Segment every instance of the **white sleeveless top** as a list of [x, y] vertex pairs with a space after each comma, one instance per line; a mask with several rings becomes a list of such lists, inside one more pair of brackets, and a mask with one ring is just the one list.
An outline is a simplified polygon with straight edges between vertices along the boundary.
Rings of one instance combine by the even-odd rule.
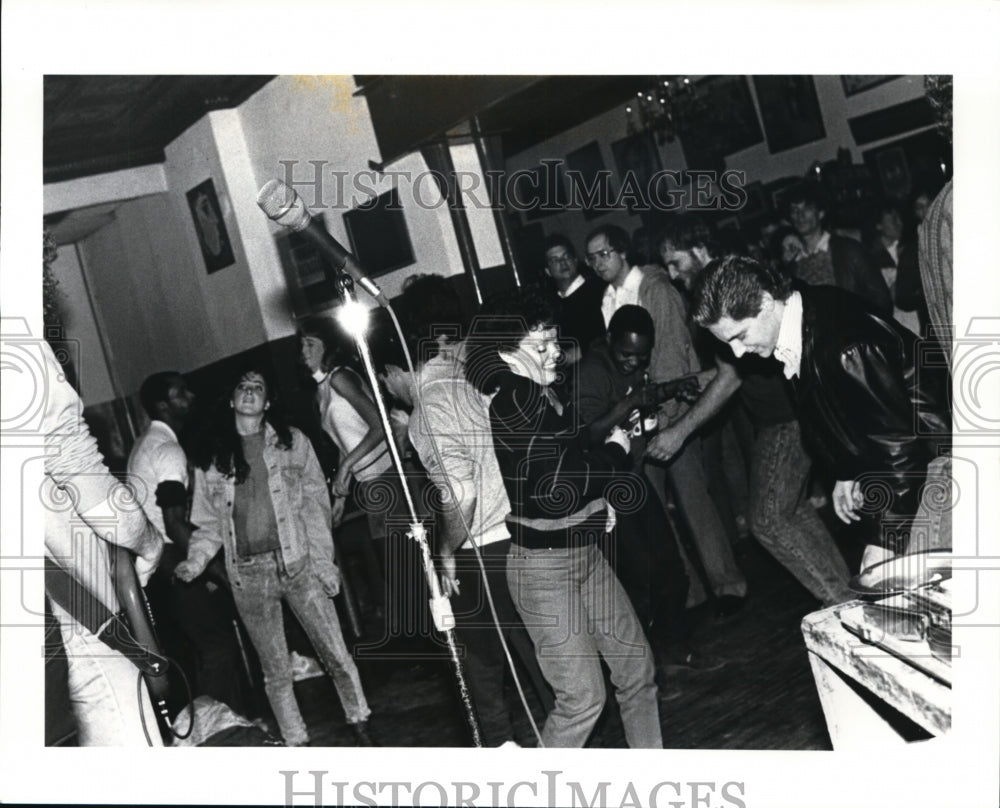
[[[350, 452], [363, 440], [369, 429], [368, 424], [346, 398], [339, 394], [331, 385], [331, 375], [341, 370], [357, 375], [351, 368], [333, 368], [319, 383], [318, 396], [322, 426], [325, 431], [333, 440], [343, 456]], [[391, 460], [387, 445], [384, 438], [375, 448], [355, 464], [353, 472], [355, 479], [361, 482], [375, 478], [391, 468]], [[363, 381], [361, 385], [367, 396], [372, 400], [372, 394]]]

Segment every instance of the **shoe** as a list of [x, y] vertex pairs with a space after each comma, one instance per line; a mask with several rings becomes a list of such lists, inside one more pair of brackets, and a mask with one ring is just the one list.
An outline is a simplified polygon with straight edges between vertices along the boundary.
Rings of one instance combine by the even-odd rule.
[[501, 744], [497, 747], [498, 749], [517, 748], [521, 748], [521, 745], [515, 741], [510, 739]]
[[745, 603], [745, 597], [730, 595], [724, 595], [717, 598], [715, 605], [715, 610], [714, 614], [717, 619], [724, 619], [732, 616], [742, 609]]
[[683, 649], [678, 653], [671, 654], [664, 657], [662, 667], [667, 671], [687, 670], [701, 672], [711, 672], [721, 669], [727, 664], [726, 660], [689, 649]]
[[369, 733], [369, 725], [368, 721], [361, 721], [350, 725], [354, 735], [355, 741], [355, 745], [361, 747], [373, 747], [378, 746]]

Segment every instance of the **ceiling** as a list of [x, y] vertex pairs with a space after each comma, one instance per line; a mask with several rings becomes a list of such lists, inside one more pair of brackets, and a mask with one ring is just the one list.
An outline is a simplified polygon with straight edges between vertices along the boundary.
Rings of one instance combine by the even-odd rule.
[[66, 180], [162, 162], [165, 146], [208, 112], [237, 106], [271, 80], [274, 76], [152, 76], [130, 75], [103, 76], [49, 75], [44, 78], [44, 115], [43, 176], [46, 183]]
[[[47, 75], [44, 80], [43, 177], [47, 184], [163, 162], [167, 145], [208, 112], [238, 106], [275, 77], [271, 76], [177, 75], [162, 76], [122, 75]], [[480, 131], [500, 136], [505, 158], [570, 129], [628, 100], [641, 80], [634, 76], [355, 76], [359, 94], [366, 95], [384, 161], [388, 163], [431, 139], [454, 132], [477, 115]], [[114, 203], [56, 214], [45, 221], [59, 244], [73, 243], [103, 226], [114, 216]]]

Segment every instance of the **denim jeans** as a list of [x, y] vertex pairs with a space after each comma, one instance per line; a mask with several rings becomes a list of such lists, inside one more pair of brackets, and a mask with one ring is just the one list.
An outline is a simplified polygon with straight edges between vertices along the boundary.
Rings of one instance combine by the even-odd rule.
[[622, 587], [595, 543], [565, 549], [528, 549], [513, 544], [508, 555], [507, 574], [511, 595], [534, 645], [537, 660], [556, 697], [555, 705], [547, 718], [541, 735], [545, 747], [583, 747], [602, 711], [606, 695], [601, 659], [608, 665], [627, 741], [631, 748], [663, 748], [652, 653], [634, 611]]
[[345, 644], [333, 602], [326, 594], [320, 581], [312, 572], [310, 565], [291, 578], [273, 552], [247, 558], [233, 560], [239, 571], [241, 586], [234, 588], [234, 599], [247, 631], [260, 659], [267, 696], [286, 745], [303, 744], [310, 739], [294, 695], [292, 670], [282, 620], [281, 601], [285, 600], [305, 631], [327, 673], [332, 677], [348, 723], [365, 721], [370, 713], [355, 664]]
[[[465, 664], [469, 685], [479, 719], [483, 741], [486, 746], [498, 746], [509, 740], [515, 740], [512, 727], [510, 705], [504, 693], [504, 682], [508, 675], [508, 664], [495, 627], [482, 579], [482, 573], [472, 549], [455, 552], [456, 572], [461, 586], [460, 593], [451, 595], [451, 603], [456, 621], [456, 634], [466, 653]], [[508, 539], [481, 545], [479, 549], [499, 622], [513, 658], [519, 660], [546, 713], [552, 710], [554, 702], [536, 658], [532, 642], [512, 602], [506, 575], [507, 556], [511, 543]], [[522, 686], [527, 679], [519, 675]]]
[[163, 746], [155, 712], [147, 694], [145, 683], [138, 687], [139, 669], [121, 654], [111, 649], [75, 620], [56, 603], [52, 603], [52, 611], [58, 622], [67, 657], [70, 699], [76, 720], [79, 746], [123, 746], [132, 747]]
[[[672, 459], [666, 469], [666, 476], [674, 493], [677, 507], [692, 536], [711, 586], [717, 596], [729, 595], [743, 597], [747, 592], [747, 581], [739, 567], [721, 518], [709, 492], [709, 485], [703, 462], [701, 442], [696, 436]], [[646, 463], [646, 473], [654, 485], [664, 485], [663, 467], [653, 463]]]
[[809, 592], [826, 606], [841, 603], [854, 597], [848, 587], [849, 574], [846, 563], [828, 530], [818, 516], [807, 495], [811, 460], [802, 445], [800, 427], [796, 420], [782, 424], [760, 428], [754, 446], [751, 467], [751, 499], [750, 522], [754, 536]]

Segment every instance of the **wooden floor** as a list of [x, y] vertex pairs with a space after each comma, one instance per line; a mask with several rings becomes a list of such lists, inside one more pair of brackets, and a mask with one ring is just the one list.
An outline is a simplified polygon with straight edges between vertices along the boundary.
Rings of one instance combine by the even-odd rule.
[[[697, 645], [705, 652], [729, 661], [723, 669], [708, 673], [682, 672], [670, 681], [671, 699], [660, 698], [660, 714], [665, 747], [681, 749], [776, 750], [823, 750], [831, 747], [799, 627], [802, 618], [820, 605], [751, 538], [737, 546], [738, 561], [749, 579], [750, 591], [745, 607], [738, 614], [721, 621], [713, 618], [705, 605], [690, 610]], [[373, 713], [372, 728], [382, 746], [471, 746], [447, 655], [416, 642], [393, 641], [381, 649], [396, 655], [396, 659], [360, 659], [359, 668]], [[325, 747], [352, 744], [333, 686], [325, 676], [297, 682], [296, 688], [314, 743]], [[626, 746], [615, 702], [609, 696], [609, 703], [588, 746], [609, 748]], [[524, 711], [514, 718], [519, 741], [524, 747], [537, 745]], [[377, 637], [381, 627], [368, 615], [366, 634]], [[539, 727], [543, 717], [536, 703], [530, 701]], [[849, 564], [856, 563], [849, 548], [844, 548]]]

